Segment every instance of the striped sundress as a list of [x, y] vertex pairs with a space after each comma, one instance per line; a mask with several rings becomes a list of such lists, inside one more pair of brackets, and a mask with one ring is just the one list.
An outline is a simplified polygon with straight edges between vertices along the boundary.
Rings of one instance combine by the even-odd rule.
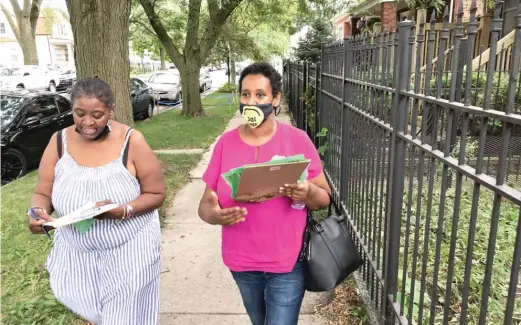
[[[98, 325], [153, 325], [158, 323], [159, 301], [159, 286], [161, 243], [161, 235], [158, 210], [138, 215], [124, 221], [108, 220], [97, 220], [86, 233], [79, 233], [73, 225], [55, 229], [53, 247], [47, 259], [46, 266], [50, 276], [50, 286], [57, 299], [75, 313], [87, 320]], [[109, 199], [118, 204], [126, 204], [141, 195], [139, 182], [124, 166], [122, 157], [130, 135], [131, 129], [127, 134], [119, 157], [105, 165], [98, 167], [87, 167], [79, 165], [69, 153], [67, 149], [66, 131], [62, 129], [63, 147], [63, 154], [55, 166], [55, 176], [52, 194], [52, 203], [58, 217], [68, 214], [90, 202], [97, 202]]]

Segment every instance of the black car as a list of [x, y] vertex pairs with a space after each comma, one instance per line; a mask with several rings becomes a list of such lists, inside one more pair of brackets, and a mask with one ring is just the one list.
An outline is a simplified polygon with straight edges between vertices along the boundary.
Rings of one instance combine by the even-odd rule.
[[2, 90], [0, 95], [1, 123], [1, 179], [2, 185], [24, 175], [29, 168], [38, 164], [50, 139], [55, 132], [73, 124], [73, 119], [70, 101], [63, 95], [47, 92], [36, 92], [24, 90], [10, 91]]
[[153, 111], [155, 106], [155, 100], [152, 88], [151, 88], [142, 81], [136, 78], [131, 78], [131, 99], [132, 103], [133, 115], [134, 119], [140, 118], [147, 118], [153, 115]]
[[60, 83], [56, 86], [56, 90], [59, 92], [69, 92], [74, 84], [76, 80], [76, 74], [75, 70], [70, 69], [63, 72], [60, 76]]

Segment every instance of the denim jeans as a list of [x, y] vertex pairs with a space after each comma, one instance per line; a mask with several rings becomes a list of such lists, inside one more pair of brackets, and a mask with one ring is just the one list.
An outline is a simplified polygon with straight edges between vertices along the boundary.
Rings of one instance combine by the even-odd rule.
[[246, 272], [232, 272], [233, 277], [237, 284], [239, 289], [247, 312], [253, 325], [297, 325], [302, 302], [305, 292], [304, 268], [302, 262], [297, 262], [293, 270], [288, 273], [271, 273], [254, 271]]

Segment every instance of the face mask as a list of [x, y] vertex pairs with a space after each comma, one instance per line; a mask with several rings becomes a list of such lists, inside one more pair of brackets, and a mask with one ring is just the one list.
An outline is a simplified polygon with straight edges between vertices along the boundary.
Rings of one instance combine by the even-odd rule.
[[264, 123], [267, 118], [273, 111], [273, 107], [271, 103], [267, 104], [249, 105], [241, 103], [239, 109], [240, 112], [243, 117], [248, 125], [253, 128], [256, 128]]

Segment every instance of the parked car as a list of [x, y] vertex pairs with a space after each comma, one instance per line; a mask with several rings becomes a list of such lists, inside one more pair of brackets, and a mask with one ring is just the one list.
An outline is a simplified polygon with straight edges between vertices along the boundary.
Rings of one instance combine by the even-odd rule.
[[60, 82], [55, 89], [59, 92], [69, 92], [74, 84], [76, 80], [76, 71], [73, 69], [68, 69], [61, 72], [60, 78]]
[[154, 94], [152, 88], [139, 79], [137, 78], [131, 78], [131, 97], [133, 113], [134, 119], [141, 117], [146, 118], [150, 117], [153, 113], [155, 105], [155, 99]]
[[17, 89], [40, 90], [48, 90], [53, 93], [56, 92], [56, 88], [60, 83], [59, 73], [55, 70], [51, 70], [47, 68], [34, 65], [25, 65], [19, 68], [12, 68], [4, 69], [0, 77], [0, 88], [11, 90]]
[[45, 92], [38, 92], [23, 90], [16, 90], [12, 91], [2, 90], [0, 96], [1, 140], [1, 177], [2, 185], [20, 177], [24, 175], [30, 167], [38, 164], [50, 139], [55, 132], [73, 124], [71, 105], [67, 97], [55, 93]]
[[200, 92], [203, 92], [207, 90], [211, 89], [212, 85], [212, 79], [210, 73], [207, 69], [203, 68], [200, 71]]
[[152, 88], [155, 96], [156, 102], [159, 101], [164, 100], [177, 102], [181, 100], [182, 95], [182, 91], [179, 74], [177, 72], [165, 71], [161, 71], [153, 74], [150, 77], [146, 82], [148, 86]]

